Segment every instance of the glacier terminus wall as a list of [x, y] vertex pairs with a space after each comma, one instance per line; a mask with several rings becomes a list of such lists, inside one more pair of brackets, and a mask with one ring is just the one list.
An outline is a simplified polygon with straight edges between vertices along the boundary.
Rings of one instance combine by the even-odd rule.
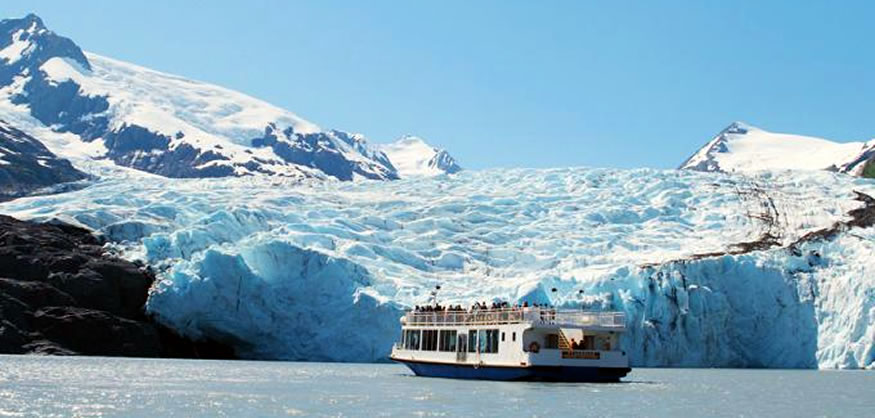
[[576, 308], [625, 310], [629, 327], [622, 344], [636, 366], [851, 368], [875, 368], [875, 293], [873, 265], [875, 229], [850, 222], [849, 213], [866, 205], [854, 191], [875, 196], [875, 188], [870, 181], [828, 172], [768, 172], [740, 175], [669, 170], [615, 170], [579, 168], [546, 170], [491, 170], [392, 182], [346, 182], [259, 178], [169, 179], [126, 171], [97, 181], [91, 187], [66, 194], [28, 198], [0, 204], [0, 212], [22, 218], [42, 220], [57, 218], [92, 228], [115, 242], [106, 249], [148, 264], [162, 279], [152, 290], [146, 309], [162, 322], [191, 337], [207, 336], [234, 344], [239, 354], [247, 358], [334, 361], [384, 361], [399, 331], [398, 318], [404, 309], [428, 302], [430, 291], [440, 284], [440, 302], [465, 305], [484, 300], [531, 301]]

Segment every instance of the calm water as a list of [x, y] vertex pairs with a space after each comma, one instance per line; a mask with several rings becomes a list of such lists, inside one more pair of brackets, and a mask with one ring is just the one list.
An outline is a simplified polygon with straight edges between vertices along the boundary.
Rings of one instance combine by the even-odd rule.
[[423, 415], [428, 416], [661, 416], [685, 414], [690, 417], [707, 415], [732, 416], [875, 416], [875, 372], [828, 372], [808, 371], [637, 369], [621, 384], [568, 384], [477, 382], [413, 377], [404, 366], [390, 365], [204, 361], [63, 357], [0, 356], [0, 415], [59, 415], [222, 416], [306, 415], [353, 416]]

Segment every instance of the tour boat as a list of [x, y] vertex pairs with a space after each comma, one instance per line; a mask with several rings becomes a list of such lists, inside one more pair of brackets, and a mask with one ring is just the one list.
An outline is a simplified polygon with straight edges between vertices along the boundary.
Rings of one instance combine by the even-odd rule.
[[392, 349], [391, 359], [406, 364], [417, 376], [491, 380], [530, 380], [576, 382], [617, 382], [631, 371], [626, 353], [619, 346], [619, 336], [625, 329], [625, 315], [620, 312], [593, 312], [535, 307], [471, 310], [446, 310], [430, 312], [407, 312], [400, 320], [402, 328], [401, 339]]

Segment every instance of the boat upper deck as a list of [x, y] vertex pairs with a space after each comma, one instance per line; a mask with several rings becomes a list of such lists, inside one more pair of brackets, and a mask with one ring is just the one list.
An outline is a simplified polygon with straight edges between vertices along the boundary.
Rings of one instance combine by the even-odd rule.
[[574, 328], [601, 328], [621, 331], [625, 329], [625, 314], [621, 312], [602, 312], [571, 310], [564, 310], [536, 307], [521, 307], [515, 308], [466, 310], [420, 311], [409, 311], [402, 319], [402, 325], [407, 326], [439, 327], [460, 326], [495, 325], [529, 323], [539, 326], [554, 326]]

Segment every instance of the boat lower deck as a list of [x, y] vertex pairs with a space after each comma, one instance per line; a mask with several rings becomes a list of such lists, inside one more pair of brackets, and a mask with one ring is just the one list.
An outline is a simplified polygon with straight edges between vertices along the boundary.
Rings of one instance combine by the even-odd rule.
[[585, 382], [618, 382], [632, 370], [627, 367], [599, 367], [577, 366], [489, 366], [466, 364], [455, 364], [405, 360], [394, 359], [408, 366], [417, 376], [451, 378], [482, 380], [515, 381]]

